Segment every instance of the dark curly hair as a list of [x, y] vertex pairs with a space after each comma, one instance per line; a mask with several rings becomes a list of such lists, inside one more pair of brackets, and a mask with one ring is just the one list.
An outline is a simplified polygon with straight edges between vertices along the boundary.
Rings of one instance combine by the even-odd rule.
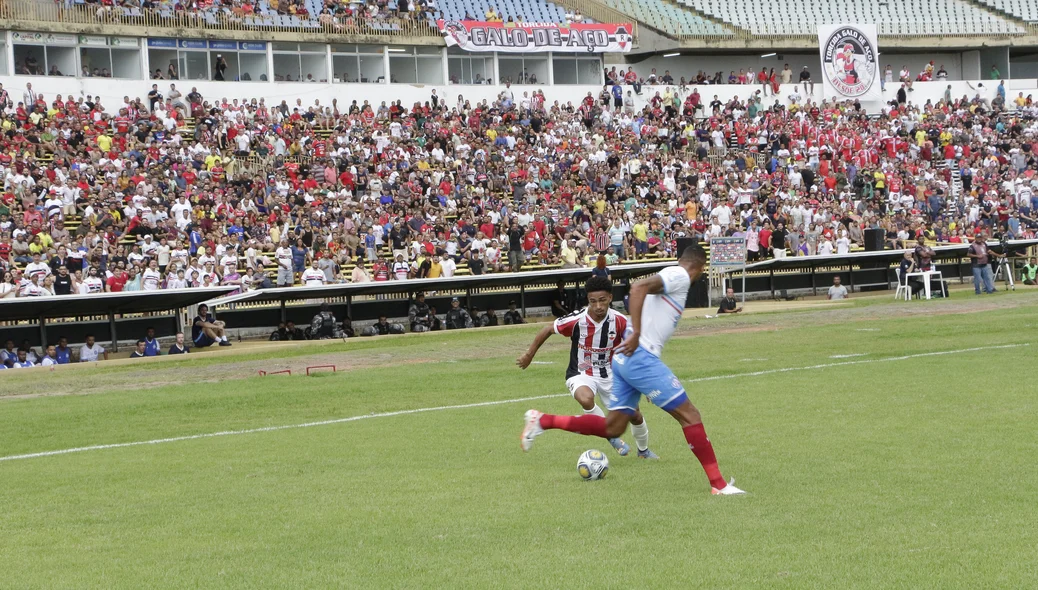
[[612, 293], [612, 288], [613, 286], [610, 280], [604, 277], [595, 276], [588, 279], [585, 285], [585, 292], [589, 294], [593, 292], [603, 292], [601, 291]]

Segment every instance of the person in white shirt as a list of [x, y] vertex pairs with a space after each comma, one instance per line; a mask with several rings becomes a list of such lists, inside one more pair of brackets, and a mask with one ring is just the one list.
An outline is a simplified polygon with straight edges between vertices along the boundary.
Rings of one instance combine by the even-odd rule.
[[95, 342], [95, 337], [91, 334], [87, 334], [85, 340], [85, 344], [79, 349], [79, 356], [80, 362], [92, 362], [97, 361], [101, 358], [108, 360], [109, 356], [108, 352], [100, 345]]
[[141, 276], [141, 289], [145, 291], [155, 291], [159, 290], [161, 279], [161, 274], [158, 268], [158, 261], [154, 259], [150, 261], [148, 268], [147, 267], [143, 272]]
[[836, 244], [837, 254], [848, 254], [850, 251], [851, 242], [847, 235], [846, 230], [841, 230], [840, 237], [837, 239]]
[[452, 257], [444, 256], [440, 262], [441, 268], [441, 277], [448, 278], [452, 277], [455, 275], [457, 267], [456, 263]]
[[32, 255], [32, 262], [26, 265], [23, 276], [30, 280], [34, 279], [38, 277], [41, 279], [51, 274], [51, 270], [49, 265], [41, 261], [41, 255], [37, 253]]
[[167, 242], [166, 238], [162, 238], [159, 243], [154, 252], [154, 255], [158, 262], [160, 269], [164, 269], [169, 265], [171, 258], [171, 249]]
[[181, 269], [177, 271], [176, 276], [168, 276], [167, 279], [166, 289], [170, 290], [173, 289], [182, 289], [190, 287], [185, 277], [185, 271]]
[[632, 316], [622, 342], [612, 352], [612, 389], [609, 399], [609, 413], [605, 418], [591, 413], [576, 417], [548, 415], [532, 409], [526, 412], [521, 442], [524, 451], [530, 449], [535, 438], [548, 429], [559, 429], [608, 439], [622, 435], [628, 424], [637, 414], [642, 395], [650, 402], [673, 416], [681, 427], [689, 447], [703, 467], [714, 495], [733, 495], [746, 493], [723, 479], [712, 445], [706, 434], [699, 411], [691, 403], [681, 382], [661, 360], [662, 349], [674, 332], [682, 317], [688, 292], [693, 282], [701, 277], [707, 258], [705, 251], [697, 245], [686, 248], [681, 254], [677, 266], [668, 267], [656, 275], [638, 281], [631, 286], [629, 303]]
[[279, 246], [275, 252], [275, 259], [278, 265], [277, 282], [277, 287], [286, 287], [291, 286], [294, 282], [292, 253], [287, 238], [282, 238]]
[[104, 291], [104, 283], [98, 275], [98, 271], [97, 267], [90, 267], [87, 272], [87, 277], [81, 282], [81, 291], [85, 290], [84, 294], [91, 293], [100, 293]]
[[833, 286], [830, 287], [827, 293], [827, 299], [832, 300], [842, 300], [848, 298], [848, 291], [846, 287], [841, 284], [840, 276], [836, 275], [834, 278]]
[[301, 280], [305, 286], [309, 287], [325, 285], [326, 279], [325, 273], [319, 268], [319, 260], [315, 257], [312, 261], [311, 266], [305, 270], [302, 274]]
[[718, 224], [723, 227], [727, 227], [731, 222], [731, 217], [732, 211], [727, 202], [728, 201], [723, 201], [711, 211], [711, 216], [716, 216]]
[[51, 366], [59, 364], [58, 362], [56, 349], [54, 345], [48, 345], [45, 351], [45, 354], [43, 358], [40, 363], [41, 366]]
[[397, 280], [407, 280], [410, 269], [410, 265], [403, 259], [403, 255], [397, 255], [396, 260], [392, 266], [392, 276]]
[[224, 275], [233, 274], [237, 271], [238, 263], [238, 259], [233, 249], [228, 249], [220, 259], [220, 267]]

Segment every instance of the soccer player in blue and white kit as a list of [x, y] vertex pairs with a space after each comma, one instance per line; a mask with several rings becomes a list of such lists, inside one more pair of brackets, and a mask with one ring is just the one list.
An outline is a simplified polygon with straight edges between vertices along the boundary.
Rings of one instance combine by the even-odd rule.
[[677, 266], [666, 268], [658, 274], [634, 283], [631, 288], [629, 301], [631, 320], [630, 332], [612, 358], [613, 382], [607, 405], [610, 413], [604, 418], [590, 414], [579, 416], [555, 416], [532, 410], [526, 411], [522, 442], [523, 449], [528, 451], [536, 437], [549, 429], [558, 429], [608, 439], [622, 434], [631, 418], [637, 412], [641, 395], [676, 419], [681, 426], [688, 445], [702, 465], [711, 485], [711, 494], [733, 495], [746, 493], [722, 478], [712, 446], [706, 435], [699, 412], [690, 402], [680, 381], [660, 359], [663, 347], [673, 333], [681, 317], [690, 286], [702, 274], [706, 261], [706, 252], [695, 244], [683, 250]]

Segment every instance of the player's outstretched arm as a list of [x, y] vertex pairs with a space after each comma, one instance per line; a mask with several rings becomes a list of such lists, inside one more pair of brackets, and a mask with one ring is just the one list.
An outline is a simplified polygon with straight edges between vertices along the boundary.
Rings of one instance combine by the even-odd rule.
[[517, 358], [516, 363], [521, 369], [525, 369], [529, 366], [539, 349], [544, 343], [554, 332], [554, 324], [548, 324], [538, 332], [530, 346], [524, 354]]
[[629, 294], [629, 310], [631, 321], [631, 333], [618, 348], [618, 352], [630, 356], [637, 350], [640, 337], [641, 319], [642, 309], [645, 297], [649, 294], [663, 293], [664, 285], [662, 277], [658, 274], [636, 282], [631, 286]]

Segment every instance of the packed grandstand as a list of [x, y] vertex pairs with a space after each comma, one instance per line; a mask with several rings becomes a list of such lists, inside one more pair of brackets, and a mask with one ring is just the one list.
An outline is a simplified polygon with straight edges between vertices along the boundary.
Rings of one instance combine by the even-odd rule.
[[[376, 100], [306, 70], [309, 43], [262, 44], [266, 59], [252, 60], [246, 41], [233, 53], [202, 41], [211, 50], [183, 56], [192, 43], [107, 43], [107, 62], [86, 62], [99, 56], [84, 34], [63, 54], [60, 37], [8, 32], [14, 58], [0, 94], [4, 190], [0, 207], [0, 298], [230, 285], [251, 289], [593, 266], [600, 255], [609, 263], [674, 257], [677, 239], [746, 236], [751, 259], [849, 252], [862, 247], [865, 229], [883, 229], [888, 247], [906, 247], [922, 237], [932, 243], [967, 243], [976, 235], [1033, 238], [1038, 195], [1034, 166], [1038, 106], [1030, 92], [1009, 90], [998, 66], [961, 54], [950, 68], [924, 54], [879, 69], [880, 102], [825, 95], [816, 63], [719, 69], [705, 57], [675, 61], [672, 69], [657, 55], [621, 63], [553, 53], [541, 74], [540, 54], [494, 53], [457, 65], [455, 48], [355, 49], [341, 75], [336, 45], [327, 46], [318, 66], [340, 82], [394, 83], [404, 70], [440, 69], [439, 86], [401, 85], [395, 100]], [[570, 25], [595, 22], [578, 11], [536, 1], [473, 6], [392, 1], [367, 5], [311, 2], [113, 3], [70, 4], [58, 16], [96, 13], [127, 19], [197, 14], [199, 28], [221, 26], [231, 17], [239, 28], [319, 24], [328, 15], [394, 23], [441, 18], [511, 24], [533, 18]], [[922, 10], [963, 35], [1029, 35], [1031, 14], [1016, 13], [1014, 3], [947, 0]], [[119, 72], [116, 44], [140, 59], [138, 81], [101, 94], [48, 90], [60, 64], [81, 84]], [[691, 1], [667, 7], [723, 30], [767, 34], [761, 13]], [[652, 27], [651, 3], [639, 8], [614, 1], [598, 6], [601, 14], [625, 16]], [[586, 79], [590, 62], [595, 83], [569, 89], [556, 71], [568, 59], [578, 64], [573, 83]], [[244, 82], [261, 76], [265, 85], [287, 84], [276, 97]], [[380, 54], [380, 66], [365, 75], [364, 51]], [[276, 71], [288, 54], [296, 57], [290, 73]], [[187, 74], [203, 58], [202, 83]], [[893, 10], [884, 3], [868, 3], [874, 15]], [[308, 80], [319, 85], [291, 97]], [[243, 19], [296, 19], [287, 24]], [[790, 1], [792, 16], [808, 4]], [[656, 34], [681, 36], [660, 26]]]

